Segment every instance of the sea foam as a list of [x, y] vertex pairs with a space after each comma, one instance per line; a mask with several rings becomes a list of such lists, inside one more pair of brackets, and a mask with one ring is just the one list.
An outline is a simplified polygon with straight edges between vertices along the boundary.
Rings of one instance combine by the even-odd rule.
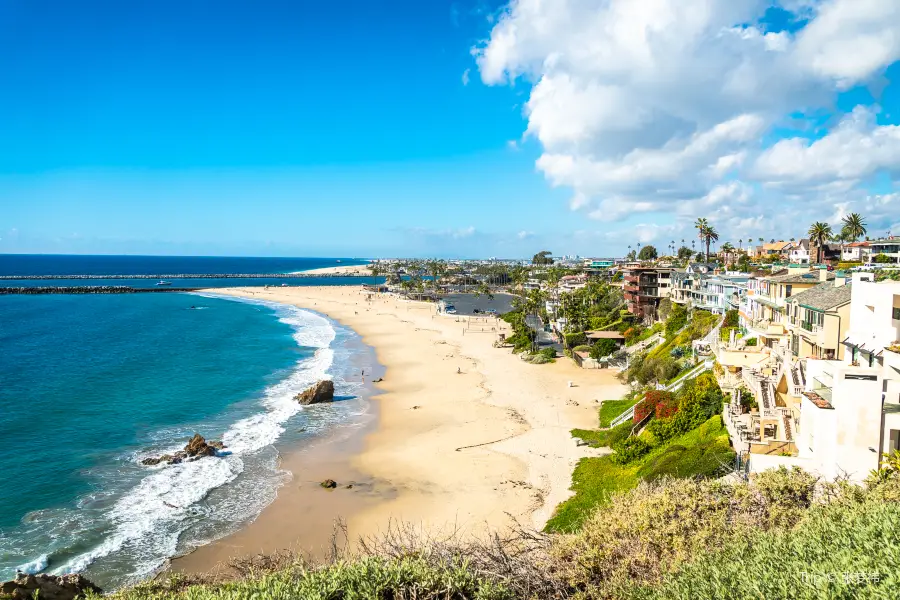
[[[109, 532], [100, 544], [73, 558], [53, 571], [57, 574], [82, 571], [98, 559], [126, 550], [139, 566], [132, 576], [134, 581], [152, 574], [177, 552], [180, 534], [190, 525], [190, 521], [207, 510], [202, 502], [212, 491], [233, 481], [244, 471], [244, 458], [276, 442], [284, 430], [284, 423], [304, 408], [293, 397], [317, 381], [328, 377], [335, 355], [331, 345], [337, 333], [328, 320], [314, 313], [293, 307], [258, 301], [247, 302], [273, 307], [281, 321], [292, 326], [295, 331], [293, 337], [299, 346], [315, 349], [313, 356], [300, 360], [288, 377], [265, 390], [258, 413], [233, 423], [222, 437], [229, 454], [216, 460], [205, 459], [153, 469], [134, 487], [117, 500], [106, 516], [112, 526]], [[21, 568], [32, 567], [39, 571], [47, 567], [47, 557], [43, 556]], [[270, 500], [271, 494], [263, 493]]]

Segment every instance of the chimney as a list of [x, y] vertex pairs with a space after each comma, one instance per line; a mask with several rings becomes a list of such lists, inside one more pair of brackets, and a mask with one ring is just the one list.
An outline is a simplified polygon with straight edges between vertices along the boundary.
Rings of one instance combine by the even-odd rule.
[[828, 280], [828, 275], [829, 273], [827, 269], [824, 268], [819, 270], [819, 280], [820, 282], [824, 282]]

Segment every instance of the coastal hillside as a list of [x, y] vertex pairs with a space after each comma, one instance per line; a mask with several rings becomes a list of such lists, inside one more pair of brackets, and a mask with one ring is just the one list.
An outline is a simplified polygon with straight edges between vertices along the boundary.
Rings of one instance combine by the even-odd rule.
[[273, 599], [301, 598], [305, 599], [472, 598], [495, 600], [519, 598], [781, 598], [887, 598], [900, 586], [900, 577], [893, 567], [900, 558], [900, 548], [895, 533], [900, 524], [900, 475], [889, 466], [861, 488], [841, 482], [827, 484], [800, 470], [778, 470], [760, 474], [751, 482], [662, 478], [613, 495], [611, 501], [597, 507], [577, 532], [566, 534], [524, 533], [477, 543], [446, 539], [422, 539], [399, 531], [371, 542], [357, 555], [338, 554], [326, 564], [311, 566], [287, 556], [251, 560], [235, 566], [236, 579], [227, 581], [179, 576], [144, 584], [112, 595], [115, 600], [210, 600], [246, 598]]

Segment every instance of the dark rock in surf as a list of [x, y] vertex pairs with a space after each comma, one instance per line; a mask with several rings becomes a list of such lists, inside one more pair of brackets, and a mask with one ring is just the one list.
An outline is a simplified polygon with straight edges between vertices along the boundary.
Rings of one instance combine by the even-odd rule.
[[165, 454], [159, 457], [149, 457], [142, 460], [140, 463], [146, 466], [154, 466], [160, 464], [179, 464], [185, 461], [194, 461], [206, 456], [216, 456], [218, 452], [225, 449], [224, 443], [220, 441], [211, 441], [207, 442], [201, 435], [195, 434], [189, 441], [183, 450], [179, 451], [174, 454]]
[[334, 489], [337, 487], [337, 483], [333, 480], [331, 479], [327, 479], [320, 483], [320, 486], [326, 489]]
[[322, 403], [332, 402], [334, 398], [334, 383], [330, 380], [323, 380], [294, 397], [300, 404], [307, 405]]

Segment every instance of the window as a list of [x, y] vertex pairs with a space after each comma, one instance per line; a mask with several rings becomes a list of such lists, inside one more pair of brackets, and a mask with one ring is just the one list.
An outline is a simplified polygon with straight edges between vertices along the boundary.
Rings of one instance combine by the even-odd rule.
[[900, 307], [893, 307], [892, 314], [893, 321], [894, 320], [900, 320]]

